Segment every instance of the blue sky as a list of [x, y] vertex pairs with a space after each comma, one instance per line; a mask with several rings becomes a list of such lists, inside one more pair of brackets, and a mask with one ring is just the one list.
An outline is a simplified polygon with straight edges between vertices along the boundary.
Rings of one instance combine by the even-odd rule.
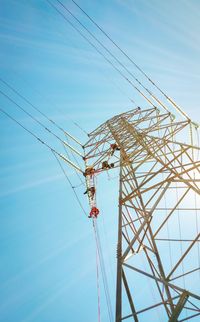
[[[51, 152], [37, 142], [22, 129], [1, 113], [0, 118], [0, 183], [1, 187], [0, 198], [1, 215], [0, 220], [0, 251], [1, 255], [0, 272], [0, 322], [60, 322], [97, 321], [97, 300], [95, 258], [95, 242], [91, 223], [84, 215]], [[0, 55], [1, 77], [53, 119], [84, 143], [88, 137], [73, 124], [72, 119], [89, 132], [111, 116], [135, 107], [130, 98], [140, 105], [146, 106], [133, 89], [54, 11], [45, 0], [0, 0]], [[91, 1], [76, 0], [130, 56], [176, 101], [193, 120], [199, 121], [200, 81], [200, 4], [198, 0], [161, 1], [157, 0], [129, 0]], [[113, 308], [114, 304], [115, 258], [116, 251], [117, 185], [115, 180], [104, 179], [98, 183], [98, 203], [101, 213], [99, 220], [99, 226]], [[62, 146], [0, 94], [0, 106], [56, 148], [63, 153]], [[36, 117], [53, 129], [41, 116], [0, 82], [0, 89], [9, 95]], [[63, 2], [108, 46], [107, 40], [91, 25], [70, 0]], [[102, 322], [108, 322], [108, 318], [102, 284], [101, 286], [102, 302]], [[87, 200], [83, 196], [84, 186], [76, 188], [86, 209], [88, 210]], [[76, 176], [67, 165], [66, 170], [75, 186], [79, 183]], [[129, 68], [129, 63], [119, 56]]]

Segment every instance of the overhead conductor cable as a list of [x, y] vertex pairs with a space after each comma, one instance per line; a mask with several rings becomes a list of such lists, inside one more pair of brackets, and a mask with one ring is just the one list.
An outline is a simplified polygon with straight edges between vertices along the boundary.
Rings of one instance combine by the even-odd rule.
[[157, 85], [155, 83], [130, 57], [108, 34], [92, 19], [86, 11], [82, 9], [80, 5], [79, 6], [75, 0], [71, 0], [88, 18], [106, 37], [106, 38], [110, 40], [113, 45], [132, 63], [147, 79], [159, 92], [163, 94], [166, 99], [174, 106], [176, 110], [188, 120], [190, 120], [189, 116], [171, 99], [167, 94], [165, 94], [163, 90]]
[[43, 112], [37, 107], [34, 105], [27, 99], [15, 89], [9, 84], [4, 80], [1, 78], [0, 77], [0, 81], [15, 93], [33, 108], [37, 111], [43, 116], [50, 122], [60, 130], [67, 136], [69, 137], [75, 142], [81, 146], [83, 145], [75, 138], [69, 133], [65, 130], [53, 120], [51, 119]]
[[21, 127], [30, 134], [38, 141], [44, 145], [53, 152], [66, 162], [69, 164], [78, 171], [82, 173], [83, 175], [83, 173], [82, 169], [81, 169], [71, 161], [65, 157], [65, 156], [58, 152], [48, 144], [44, 141], [41, 139], [30, 130], [13, 117], [3, 109], [0, 106], [0, 111], [4, 114], [9, 118], [19, 125]]
[[149, 89], [144, 86], [133, 74], [115, 55], [99, 40], [98, 39], [93, 33], [89, 31], [89, 30], [66, 6], [59, 0], [57, 0], [58, 3], [75, 19], [89, 34], [93, 39], [95, 39], [100, 46], [104, 48], [107, 53], [121, 66], [122, 66], [125, 71], [140, 85], [143, 89], [147, 91], [150, 96], [161, 106], [168, 112], [169, 112], [168, 108], [156, 97], [149, 91]]
[[108, 63], [127, 81], [147, 102], [152, 106], [155, 108], [157, 108], [149, 98], [136, 86], [133, 83], [128, 77], [126, 77], [120, 69], [114, 65], [114, 63], [105, 56], [90, 40], [74, 25], [62, 12], [57, 9], [57, 7], [52, 4], [51, 1], [47, 0], [46, 1], [66, 20], [66, 21], [88, 42]]
[[28, 112], [21, 106], [17, 103], [11, 98], [6, 94], [0, 90], [0, 93], [10, 101], [14, 104], [27, 115], [42, 127], [49, 133], [53, 135], [55, 137], [63, 144], [69, 148], [77, 154], [82, 157], [81, 153], [74, 148], [65, 141], [63, 140], [57, 135], [48, 128], [40, 121], [35, 117]]

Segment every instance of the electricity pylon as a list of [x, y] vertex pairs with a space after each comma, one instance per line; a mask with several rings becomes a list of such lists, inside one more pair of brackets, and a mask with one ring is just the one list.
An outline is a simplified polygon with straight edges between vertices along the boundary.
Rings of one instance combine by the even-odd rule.
[[[115, 116], [101, 125], [89, 135], [89, 141], [84, 145], [86, 163], [98, 174], [111, 168], [109, 164], [114, 162], [114, 168], [119, 168], [119, 197], [117, 263], [116, 300], [116, 322], [130, 320], [137, 322], [142, 321], [185, 321], [191, 319], [199, 321], [200, 289], [200, 237], [198, 220], [200, 207], [199, 202], [200, 187], [199, 189], [200, 174], [199, 147], [194, 145], [194, 126], [189, 119], [176, 121], [173, 115], [167, 112], [162, 113], [156, 108], [138, 109]], [[106, 170], [102, 168], [102, 163], [106, 160], [108, 166]], [[114, 143], [118, 147], [115, 151], [111, 149]]]

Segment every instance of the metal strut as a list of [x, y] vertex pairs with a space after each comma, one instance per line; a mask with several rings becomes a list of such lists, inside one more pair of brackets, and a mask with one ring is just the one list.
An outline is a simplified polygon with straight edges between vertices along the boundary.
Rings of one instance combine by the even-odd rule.
[[181, 295], [179, 300], [169, 320], [169, 322], [177, 322], [177, 320], [181, 312], [185, 305], [185, 303], [186, 303], [189, 296], [189, 295], [187, 291], [184, 291]]

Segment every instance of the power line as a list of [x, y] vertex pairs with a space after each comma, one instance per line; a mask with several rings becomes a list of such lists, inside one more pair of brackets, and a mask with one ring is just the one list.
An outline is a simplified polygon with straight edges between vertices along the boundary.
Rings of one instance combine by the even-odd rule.
[[0, 93], [10, 101], [14, 104], [27, 115], [33, 120], [41, 126], [46, 131], [52, 135], [57, 139], [63, 144], [72, 150], [77, 154], [82, 157], [81, 153], [75, 149], [70, 145], [66, 142], [61, 139], [58, 135], [53, 132], [48, 128], [40, 121], [30, 113], [25, 110], [22, 106], [17, 103], [11, 98], [6, 94], [0, 90]]
[[[80, 186], [84, 184], [84, 183], [79, 174], [75, 169], [75, 172], [77, 176], [81, 183]], [[66, 147], [63, 143], [63, 147], [67, 156], [69, 160], [71, 159], [67, 149], [66, 148]], [[77, 159], [73, 153], [71, 152], [72, 155], [75, 161], [78, 165], [80, 168], [80, 165]]]
[[62, 159], [69, 164], [74, 168], [80, 172], [83, 173], [83, 171], [76, 165], [71, 161], [64, 156], [58, 152], [43, 140], [41, 139], [34, 133], [22, 124], [8, 113], [3, 109], [0, 106], [0, 111], [13, 121], [16, 123], [21, 127], [27, 132], [31, 135], [38, 141], [42, 144], [46, 146], [46, 147], [57, 155]]
[[66, 172], [57, 156], [53, 150], [52, 152], [54, 155], [63, 173], [65, 177], [72, 189], [79, 205], [83, 211], [85, 216], [88, 217], [88, 216], [78, 196], [75, 190], [75, 188], [72, 184]]
[[161, 106], [168, 112], [169, 112], [168, 108], [154, 95], [140, 82], [126, 66], [110, 51], [95, 35], [79, 20], [60, 0], [57, 0], [58, 3], [74, 18], [89, 34], [96, 42], [101, 45], [108, 54], [121, 66], [145, 91], [147, 91], [150, 96]]
[[88, 136], [88, 133], [76, 122], [72, 120], [73, 124], [77, 127], [84, 133]]
[[58, 156], [65, 161], [69, 162], [70, 161], [70, 165], [72, 163], [70, 160], [67, 159], [53, 148], [44, 141], [42, 140], [33, 133], [33, 132], [23, 125], [17, 120], [0, 107], [0, 111], [5, 114], [5, 115], [16, 123], [41, 143], [44, 145], [52, 152], [60, 166], [68, 182], [73, 190], [73, 191], [80, 206], [86, 216], [87, 216], [87, 214], [81, 203], [77, 194], [75, 190], [75, 188], [72, 184], [66, 172], [63, 167], [58, 158]]
[[187, 114], [183, 111], [182, 110], [165, 92], [148, 76], [130, 57], [124, 50], [122, 50], [120, 46], [103, 30], [91, 17], [91, 16], [78, 5], [75, 0], [71, 0], [88, 18], [106, 37], [106, 38], [110, 40], [113, 45], [132, 63], [147, 79], [158, 91], [164, 95], [164, 96], [175, 108], [177, 110], [187, 119], [190, 120], [190, 119]]
[[33, 104], [18, 91], [12, 86], [7, 82], [1, 78], [0, 77], [0, 81], [15, 93], [27, 103], [44, 117], [55, 126], [60, 130], [67, 136], [69, 137], [81, 146], [83, 145], [79, 142], [79, 141], [66, 131], [59, 125], [53, 120], [51, 119], [43, 112], [37, 107]]
[[72, 28], [76, 30], [81, 36], [82, 37], [98, 52], [113, 68], [129, 83], [144, 99], [155, 108], [157, 108], [147, 96], [138, 88], [132, 83], [129, 78], [124, 75], [122, 71], [114, 65], [114, 63], [105, 56], [88, 38], [72, 23], [62, 12], [58, 10], [56, 6], [54, 6], [49, 0], [45, 0], [63, 17], [72, 27]]

